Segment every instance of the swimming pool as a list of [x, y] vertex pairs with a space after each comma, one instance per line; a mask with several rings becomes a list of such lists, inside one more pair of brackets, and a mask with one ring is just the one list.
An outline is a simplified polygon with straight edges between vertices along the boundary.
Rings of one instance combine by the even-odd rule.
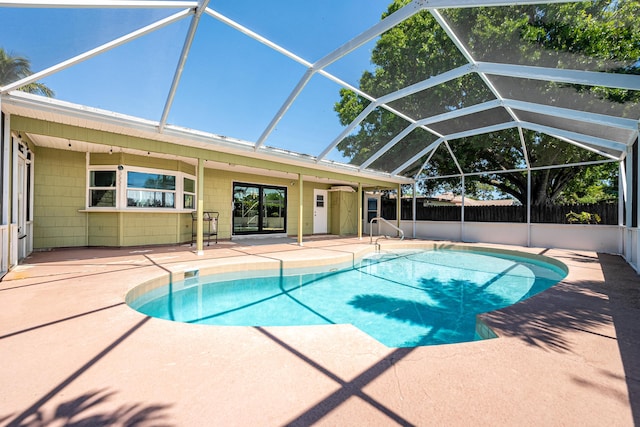
[[216, 282], [216, 276], [204, 276], [170, 284], [143, 294], [129, 302], [130, 306], [149, 316], [181, 322], [216, 325], [257, 326], [281, 326], [335, 324], [352, 324], [388, 347], [410, 347], [470, 341], [481, 339], [476, 332], [476, 314], [502, 308], [523, 300], [550, 287], [566, 276], [567, 269], [560, 263], [545, 257], [505, 251], [436, 249], [426, 250], [410, 249], [372, 254], [355, 263], [352, 268], [322, 273], [289, 275], [283, 274], [254, 278], [243, 278], [240, 274], [235, 278]]

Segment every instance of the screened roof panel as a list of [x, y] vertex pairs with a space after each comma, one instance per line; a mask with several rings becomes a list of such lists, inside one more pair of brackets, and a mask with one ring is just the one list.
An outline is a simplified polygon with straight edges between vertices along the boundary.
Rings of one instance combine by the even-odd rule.
[[449, 151], [446, 144], [444, 143], [439, 144], [432, 155], [428, 159], [424, 166], [422, 173], [425, 177], [434, 177], [441, 176], [458, 175], [461, 173]]
[[381, 156], [371, 163], [371, 168], [389, 173], [392, 172], [404, 164], [413, 157], [414, 153], [419, 152], [427, 148], [437, 140], [436, 136], [426, 130], [419, 128], [414, 128], [408, 135], [386, 151]]
[[517, 129], [507, 129], [502, 131], [489, 133], [475, 136], [457, 139], [449, 142], [450, 147], [462, 169], [466, 173], [490, 172], [519, 169], [526, 169], [526, 161], [522, 146], [520, 137]]
[[[529, 161], [532, 167], [537, 167], [553, 165], [572, 164], [583, 162], [611, 160], [611, 159], [597, 152], [584, 149], [583, 144], [575, 145], [565, 141], [545, 135], [540, 135], [529, 131], [525, 131], [525, 144], [527, 149]], [[565, 156], [560, 156], [560, 153], [569, 153]]]
[[429, 155], [426, 155], [411, 163], [405, 168], [400, 172], [400, 175], [407, 177], [413, 178], [422, 173], [422, 169]]
[[[168, 123], [251, 141], [257, 140], [279, 107], [284, 102], [287, 93], [293, 89], [294, 82], [304, 74], [305, 67], [247, 36], [216, 20], [203, 16], [191, 47], [168, 119]], [[168, 85], [161, 86], [166, 98], [170, 85], [170, 81]]]
[[436, 123], [428, 124], [429, 128], [443, 135], [450, 135], [470, 130], [513, 121], [506, 109], [500, 107], [486, 110], [475, 113], [469, 116], [464, 116]]
[[103, 109], [152, 120], [157, 119], [161, 116], [176, 66], [159, 66], [159, 64], [177, 64], [182, 46], [180, 40], [185, 37], [189, 21], [183, 20], [171, 26], [164, 27], [84, 61], [42, 79], [43, 83], [54, 90], [56, 98], [84, 105], [89, 105]]
[[[326, 141], [330, 140], [340, 133], [341, 128], [333, 108], [333, 101], [340, 88], [337, 84], [319, 75], [314, 75], [310, 81], [291, 106], [287, 113], [277, 125], [272, 133], [266, 138], [265, 145], [284, 149], [300, 153], [307, 153], [313, 155], [319, 154], [326, 147]], [[328, 160], [344, 161], [343, 157], [327, 157]], [[264, 105], [257, 105], [257, 109], [264, 108]]]
[[[360, 124], [359, 130], [351, 135], [349, 139], [344, 141], [344, 144], [352, 144], [349, 151], [354, 153], [349, 157], [349, 163], [360, 166], [366, 162], [381, 149], [401, 133], [409, 126], [408, 122], [392, 114], [386, 109], [382, 107], [377, 107], [370, 112]], [[378, 138], [372, 136], [363, 142], [361, 137], [358, 142], [356, 135], [366, 135], [368, 130], [372, 125], [381, 122], [386, 122], [387, 125], [384, 130], [384, 138]], [[337, 148], [341, 148], [340, 144]]]
[[[327, 55], [347, 41], [352, 39], [380, 21], [380, 17], [389, 4], [389, 0], [370, 0], [311, 2], [303, 2], [296, 0], [278, 0], [277, 4], [271, 2], [225, 0], [209, 1], [209, 8], [253, 31], [302, 58], [312, 63]], [[363, 51], [368, 60], [371, 54]]]
[[580, 111], [638, 120], [640, 119], [640, 91], [626, 90], [607, 90], [603, 88], [592, 91], [582, 85], [575, 85], [550, 81], [491, 75], [487, 77], [504, 98], [539, 104], [543, 106], [555, 106]]
[[[14, 89], [38, 81], [54, 89], [56, 99], [107, 110], [155, 121], [160, 134], [168, 124], [210, 133], [212, 140], [222, 135], [244, 147], [252, 146], [258, 155], [269, 147], [300, 153], [318, 163], [327, 160], [350, 164], [349, 168], [411, 177], [427, 161], [426, 176], [457, 174], [462, 141], [476, 141], [483, 156], [510, 152], [503, 144], [504, 134], [517, 134], [517, 125], [524, 127], [537, 166], [554, 159], [537, 153], [551, 134], [588, 153], [575, 158], [591, 158], [592, 154], [619, 158], [637, 138], [640, 111], [640, 3], [636, 0], [577, 2], [473, 8], [477, 1], [447, 2], [445, 10], [428, 9], [433, 3], [421, 1], [361, 0], [306, 3], [292, 0], [276, 2], [194, 1], [167, 8], [160, 0], [129, 0], [117, 4], [104, 0], [92, 0], [76, 8], [84, 0], [32, 0], [28, 9], [18, 0], [0, 1], [0, 48], [29, 58], [32, 77], [0, 77], [0, 94], [8, 99]], [[463, 171], [486, 171], [488, 167], [469, 160], [460, 165]], [[443, 142], [432, 155], [426, 148], [435, 142]], [[510, 150], [523, 150], [517, 137]], [[341, 98], [344, 89], [353, 91], [352, 96]], [[452, 159], [446, 144], [459, 154]], [[514, 158], [513, 165], [522, 166], [523, 160]]]
[[[178, 13], [181, 9], [172, 8], [168, 9], [68, 8], [10, 8], [1, 8], [0, 19], [0, 46], [14, 55], [28, 58], [31, 64], [31, 69], [34, 73], [56, 65], [105, 44]], [[154, 49], [163, 49], [164, 43], [182, 45], [185, 33], [156, 42]]]
[[473, 73], [456, 79], [450, 80], [438, 85], [401, 98], [395, 101], [387, 103], [390, 107], [415, 120], [419, 120], [436, 115], [471, 106], [495, 99], [495, 97], [486, 85], [484, 85], [477, 74]]
[[[542, 67], [609, 72], [620, 72], [638, 62], [638, 57], [611, 59], [611, 53], [604, 46], [590, 43], [590, 38], [610, 38], [615, 40], [618, 35], [615, 28], [624, 25], [636, 31], [640, 28], [637, 19], [622, 23], [613, 10], [608, 7], [609, 2], [595, 1], [597, 2], [575, 2], [540, 5], [522, 5], [486, 8], [445, 9], [441, 13], [475, 61], [528, 65]], [[559, 37], [550, 38], [544, 28], [560, 32]], [[601, 33], [596, 23], [604, 23], [606, 30]], [[589, 43], [589, 47], [579, 48], [579, 46]], [[582, 18], [588, 16], [589, 20], [585, 22]]]
[[628, 143], [633, 135], [631, 131], [610, 126], [605, 126], [596, 124], [592, 124], [587, 121], [581, 121], [564, 118], [560, 118], [556, 116], [517, 110], [513, 111], [519, 119], [526, 122], [535, 123], [553, 128], [609, 140], [618, 142], [622, 144]]

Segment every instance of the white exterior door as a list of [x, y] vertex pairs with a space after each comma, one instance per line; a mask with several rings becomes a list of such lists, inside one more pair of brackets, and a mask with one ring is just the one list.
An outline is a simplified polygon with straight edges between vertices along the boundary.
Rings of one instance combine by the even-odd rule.
[[31, 196], [30, 185], [31, 181], [30, 176], [31, 171], [30, 162], [22, 151], [19, 149], [17, 161], [17, 173], [15, 186], [16, 204], [17, 216], [16, 214], [18, 244], [17, 253], [18, 261], [23, 259], [31, 252], [32, 240], [30, 218], [31, 205], [30, 194]]
[[326, 190], [314, 189], [314, 208], [313, 231], [314, 234], [326, 234], [328, 230], [327, 226], [327, 222], [328, 212], [327, 205], [328, 191]]
[[[3, 202], [11, 198], [10, 208], [2, 213], [2, 217], [8, 214], [9, 218], [3, 218], [3, 222], [8, 222], [8, 229], [3, 227], [2, 236], [3, 246], [9, 237], [8, 257], [3, 252], [2, 259], [2, 270], [14, 266], [32, 252], [33, 246], [33, 239], [32, 232], [33, 226], [32, 215], [33, 207], [32, 203], [33, 185], [32, 165], [33, 155], [25, 144], [17, 138], [12, 138], [11, 163], [11, 185], [10, 192], [8, 187], [3, 188]], [[3, 174], [3, 186], [8, 182], [7, 174]], [[8, 153], [5, 145], [4, 154]]]
[[[364, 225], [363, 230], [366, 234], [370, 234], [371, 220], [374, 218], [380, 217], [381, 198], [380, 194], [365, 193], [363, 210], [364, 217], [363, 219]], [[373, 225], [374, 229], [374, 232], [379, 233], [380, 226], [378, 222]]]

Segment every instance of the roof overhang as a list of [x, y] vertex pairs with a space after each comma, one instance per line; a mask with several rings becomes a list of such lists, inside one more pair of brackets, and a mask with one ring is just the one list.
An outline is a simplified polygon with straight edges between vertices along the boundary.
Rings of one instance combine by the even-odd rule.
[[[413, 179], [370, 170], [362, 171], [356, 166], [325, 160], [319, 160], [315, 157], [266, 146], [256, 148], [254, 143], [219, 135], [171, 125], [165, 125], [160, 133], [160, 122], [140, 118], [17, 91], [2, 95], [0, 102], [3, 112], [16, 116], [88, 129], [185, 147], [200, 149], [210, 153], [223, 153], [235, 156], [236, 161], [232, 164], [218, 162], [218, 167], [245, 167], [247, 172], [261, 170], [252, 166], [252, 159], [258, 158], [269, 163], [271, 167], [260, 169], [270, 171], [269, 175], [275, 176], [284, 171], [279, 169], [279, 165], [293, 166], [307, 179], [321, 182], [326, 181], [332, 184], [354, 184], [359, 183], [379, 185], [383, 183], [392, 184], [413, 184]], [[102, 144], [102, 148], [98, 148], [99, 144], [83, 145], [88, 151], [106, 152], [110, 148], [105, 148], [116, 144]], [[59, 135], [48, 135], [40, 132], [41, 137], [59, 137]], [[197, 161], [192, 157], [185, 157], [186, 161]], [[154, 154], [162, 154], [162, 150], [158, 149]], [[38, 138], [44, 145], [45, 138]], [[286, 175], [291, 176], [290, 167]], [[207, 164], [215, 165], [214, 161]], [[247, 159], [245, 164], [242, 159]]]

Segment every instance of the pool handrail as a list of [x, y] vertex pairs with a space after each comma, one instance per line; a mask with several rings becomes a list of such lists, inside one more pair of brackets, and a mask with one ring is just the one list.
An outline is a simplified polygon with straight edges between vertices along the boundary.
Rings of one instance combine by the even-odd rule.
[[[375, 217], [370, 220], [370, 244], [373, 243], [373, 228], [372, 226], [374, 221], [382, 222], [388, 225], [395, 230], [398, 231], [400, 237], [400, 241], [404, 239], [404, 234], [403, 230], [398, 227], [394, 225], [390, 222], [382, 217]], [[386, 235], [382, 235], [378, 238], [384, 237], [385, 239], [391, 237]], [[376, 242], [377, 244], [377, 239]]]

